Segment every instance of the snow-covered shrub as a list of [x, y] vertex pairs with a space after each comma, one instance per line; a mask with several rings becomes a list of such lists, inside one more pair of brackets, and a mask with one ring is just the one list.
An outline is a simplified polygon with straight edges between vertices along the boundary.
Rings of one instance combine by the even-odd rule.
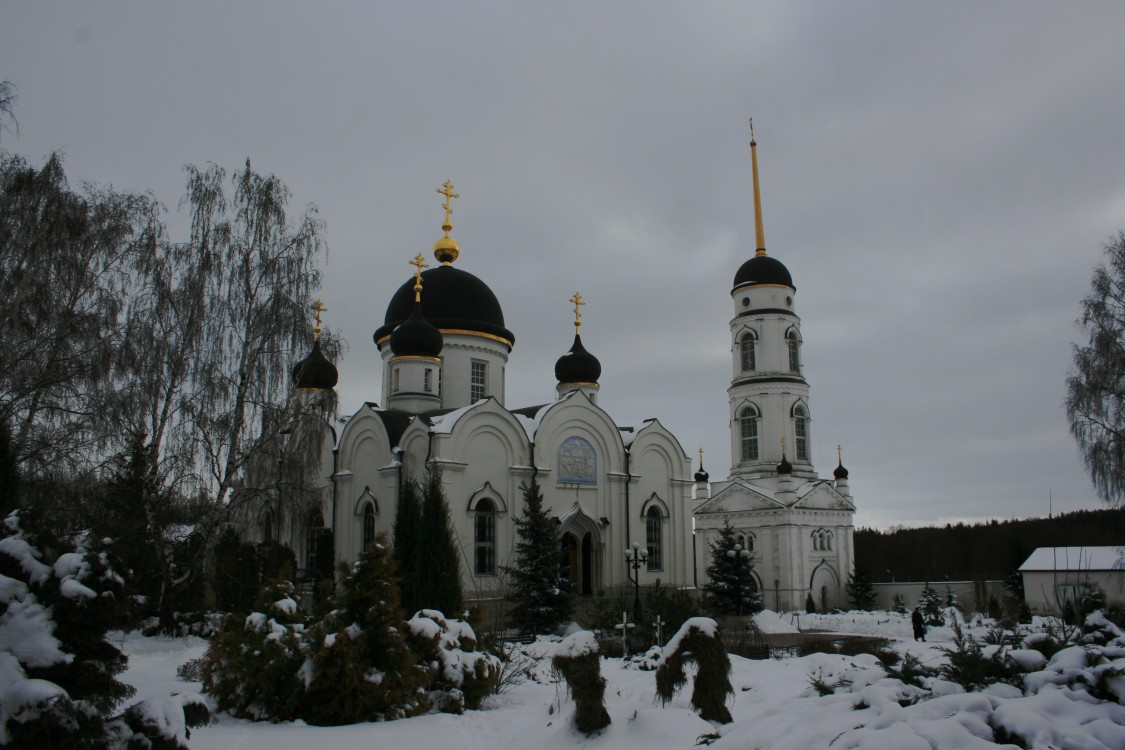
[[895, 664], [886, 659], [881, 659], [884, 669], [888, 676], [899, 680], [905, 684], [920, 688], [924, 686], [924, 680], [935, 675], [937, 671], [924, 665], [916, 655], [906, 651], [903, 656], [900, 663]]
[[968, 691], [979, 690], [991, 685], [1002, 683], [1018, 686], [1022, 682], [1023, 670], [1018, 663], [1006, 658], [1004, 646], [981, 645], [971, 634], [965, 633], [960, 621], [954, 618], [950, 624], [954, 637], [952, 647], [940, 647], [947, 657], [947, 662], [939, 668], [939, 673], [946, 679], [959, 685]]
[[496, 689], [501, 670], [501, 661], [493, 654], [476, 651], [477, 639], [469, 623], [455, 619], [446, 619], [441, 612], [434, 610], [420, 610], [406, 623], [410, 633], [410, 645], [422, 664], [429, 666], [433, 678], [429, 685], [429, 702], [439, 710], [450, 713], [462, 713], [464, 709], [479, 709], [484, 699]]
[[342, 578], [336, 609], [308, 629], [304, 640], [309, 652], [300, 673], [306, 689], [300, 716], [311, 724], [332, 725], [403, 718], [426, 710], [424, 687], [430, 680], [429, 670], [418, 663], [405, 638], [405, 627], [394, 570], [385, 535], [380, 535], [350, 568], [341, 570]]
[[575, 724], [578, 729], [588, 735], [599, 731], [611, 723], [604, 701], [606, 681], [601, 674], [598, 644], [594, 633], [587, 631], [579, 631], [568, 636], [557, 646], [552, 657], [552, 667], [563, 676], [576, 705]]
[[204, 691], [215, 697], [219, 709], [244, 718], [284, 721], [296, 718], [305, 688], [297, 677], [304, 658], [300, 639], [304, 624], [293, 585], [287, 581], [266, 588], [260, 596], [256, 610], [247, 616], [229, 615], [220, 634], [213, 639], [205, 655], [202, 668]]
[[718, 624], [710, 618], [697, 617], [685, 621], [676, 634], [666, 646], [656, 673], [657, 695], [665, 705], [672, 699], [677, 691], [686, 684], [685, 663], [690, 660], [696, 662], [698, 666], [691, 702], [704, 720], [729, 723], [733, 720], [726, 706], [726, 699], [734, 693], [730, 681], [731, 665], [720, 636]]
[[940, 626], [944, 624], [944, 620], [943, 609], [944, 603], [939, 593], [926, 582], [918, 601], [918, 605], [927, 625], [936, 626]]
[[149, 750], [187, 750], [186, 740], [190, 738], [190, 728], [206, 725], [210, 720], [210, 712], [204, 699], [197, 695], [175, 695], [144, 700], [132, 705], [117, 722], [119, 726], [122, 722], [133, 734], [125, 747]]
[[[116, 572], [111, 540], [80, 537], [70, 550], [49, 563], [34, 535], [25, 532], [19, 511], [11, 513], [0, 525], [0, 744], [16, 747], [67, 748], [140, 747], [186, 748], [167, 722], [138, 733], [127, 718], [143, 710], [132, 708], [119, 718], [106, 718], [109, 713], [135, 690], [115, 678], [126, 666], [126, 657], [105, 638], [106, 631], [125, 622], [124, 579]], [[170, 723], [186, 727], [182, 702], [164, 712]]]

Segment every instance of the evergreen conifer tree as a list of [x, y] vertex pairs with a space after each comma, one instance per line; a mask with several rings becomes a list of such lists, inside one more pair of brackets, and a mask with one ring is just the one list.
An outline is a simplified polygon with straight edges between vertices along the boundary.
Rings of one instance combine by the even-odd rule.
[[569, 580], [560, 576], [559, 564], [560, 560], [558, 528], [543, 506], [543, 496], [534, 478], [531, 483], [522, 486], [524, 506], [521, 517], [515, 519], [517, 534], [515, 566], [503, 568], [511, 576], [512, 588], [511, 599], [516, 603], [509, 614], [510, 624], [522, 633], [552, 633], [573, 614], [572, 587]]
[[0, 518], [6, 517], [8, 513], [19, 507], [19, 477], [14, 457], [11, 451], [11, 439], [7, 423], [0, 421]]
[[450, 519], [442, 481], [440, 468], [431, 467], [427, 472], [423, 490], [421, 519], [418, 527], [417, 546], [417, 568], [413, 587], [418, 609], [433, 609], [455, 616], [460, 615], [463, 609], [460, 557]]
[[426, 709], [422, 690], [430, 676], [429, 670], [419, 665], [406, 640], [403, 612], [400, 607], [394, 566], [385, 535], [379, 535], [342, 578], [335, 611], [307, 631], [305, 641], [310, 650], [311, 671], [300, 714], [310, 724], [333, 725], [402, 718]]
[[854, 608], [858, 610], [870, 611], [875, 607], [876, 593], [874, 587], [869, 577], [864, 569], [858, 566], [849, 576], [846, 586], [848, 595]]
[[418, 536], [421, 519], [421, 508], [417, 483], [412, 480], [406, 480], [403, 484], [398, 501], [393, 531], [393, 556], [396, 563], [400, 583], [401, 601], [404, 610], [413, 614], [423, 607], [416, 595], [418, 587], [417, 572], [418, 546]]
[[741, 555], [742, 549], [737, 540], [735, 530], [727, 518], [720, 530], [719, 537], [711, 543], [711, 562], [707, 570], [709, 581], [703, 588], [706, 604], [715, 612], [726, 615], [746, 615], [755, 613], [763, 607], [752, 576], [752, 565], [748, 556]]
[[943, 602], [941, 595], [932, 587], [927, 580], [918, 601], [918, 605], [927, 624], [932, 625], [940, 625], [944, 624], [942, 612]]

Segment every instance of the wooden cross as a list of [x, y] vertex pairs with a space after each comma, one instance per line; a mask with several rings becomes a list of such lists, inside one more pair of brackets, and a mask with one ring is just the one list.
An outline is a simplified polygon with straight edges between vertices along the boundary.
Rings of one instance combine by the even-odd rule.
[[628, 622], [628, 613], [623, 611], [623, 618], [622, 623], [616, 625], [613, 627], [622, 631], [623, 659], [628, 656], [628, 651], [627, 634], [629, 628], [634, 628], [636, 624]]
[[425, 262], [421, 252], [415, 258], [407, 263], [416, 266], [414, 292], [415, 290], [415, 302], [420, 301], [420, 293], [422, 289], [421, 276], [422, 269], [430, 267]]
[[657, 645], [663, 645], [662, 628], [665, 623], [659, 615], [653, 624], [656, 629], [657, 633]]
[[446, 199], [443, 205], [445, 214], [443, 230], [448, 233], [452, 228], [450, 218], [452, 211], [450, 200], [461, 196], [454, 192], [454, 187], [451, 181], [447, 180], [442, 187], [436, 190], [439, 194], [445, 195]]
[[574, 305], [575, 311], [575, 320], [576, 334], [580, 332], [581, 320], [581, 314], [580, 307], [586, 305], [579, 292], [576, 292], [569, 301]]
[[321, 329], [321, 313], [325, 312], [328, 309], [319, 298], [318, 298], [312, 306], [312, 308], [315, 312], [316, 323], [314, 329], [314, 340], [319, 340]]

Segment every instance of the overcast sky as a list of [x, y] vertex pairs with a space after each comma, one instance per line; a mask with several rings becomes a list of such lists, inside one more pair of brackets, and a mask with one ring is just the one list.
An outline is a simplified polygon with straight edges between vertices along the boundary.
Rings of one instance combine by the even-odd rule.
[[70, 178], [155, 193], [182, 239], [184, 219], [176, 214], [187, 163], [238, 168], [245, 159], [289, 184], [297, 208], [313, 202], [327, 224], [326, 321], [351, 343], [338, 387], [343, 414], [380, 397], [380, 365], [370, 335], [381, 324], [389, 296], [411, 273], [406, 261], [440, 237], [440, 183], [451, 178], [462, 198], [453, 205], [461, 268], [482, 278], [496, 292], [516, 341], [506, 372], [509, 408], [546, 402], [554, 396], [553, 364], [573, 339], [571, 294], [583, 294], [583, 342], [602, 362], [600, 404], [622, 425], [656, 416], [717, 479], [729, 470], [730, 291], [733, 275], [754, 248], [747, 118], [755, 117], [767, 248], [793, 273], [811, 396], [813, 460], [829, 476], [840, 442], [858, 508], [856, 525], [877, 526], [1033, 516], [1098, 506], [1061, 407], [1080, 301], [1109, 236], [1125, 226], [1125, 3], [413, 2], [0, 3], [0, 77], [17, 85], [19, 134], [0, 133], [0, 146], [37, 161], [59, 148]]

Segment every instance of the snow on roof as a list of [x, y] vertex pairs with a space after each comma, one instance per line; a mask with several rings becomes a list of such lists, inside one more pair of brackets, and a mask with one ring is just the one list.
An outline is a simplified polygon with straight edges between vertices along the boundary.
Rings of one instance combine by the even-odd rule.
[[482, 399], [471, 404], [441, 415], [430, 417], [430, 432], [434, 433], [445, 434], [451, 433], [453, 428], [462, 415], [486, 401]]
[[1090, 571], [1125, 570], [1125, 546], [1116, 547], [1110, 546], [1092, 546], [1090, 547], [1041, 547], [1036, 549], [1018, 569], [1020, 571], [1052, 571], [1056, 570], [1075, 571]]

